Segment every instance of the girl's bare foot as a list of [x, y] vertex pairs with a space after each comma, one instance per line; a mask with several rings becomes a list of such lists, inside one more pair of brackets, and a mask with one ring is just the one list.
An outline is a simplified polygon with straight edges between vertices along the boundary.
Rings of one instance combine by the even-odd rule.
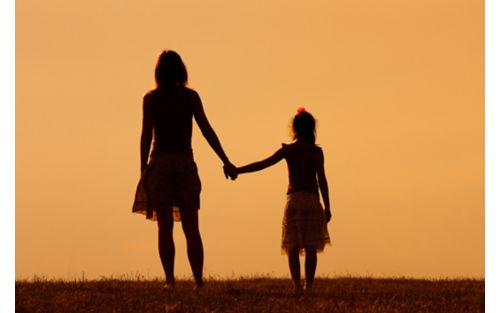
[[294, 294], [299, 296], [303, 294], [304, 290], [300, 281], [300, 280], [298, 281], [294, 281]]
[[175, 280], [173, 279], [167, 279], [165, 285], [162, 287], [165, 289], [174, 289], [175, 285]]
[[312, 292], [313, 283], [311, 282], [306, 282], [305, 291], [305, 292], [310, 293]]

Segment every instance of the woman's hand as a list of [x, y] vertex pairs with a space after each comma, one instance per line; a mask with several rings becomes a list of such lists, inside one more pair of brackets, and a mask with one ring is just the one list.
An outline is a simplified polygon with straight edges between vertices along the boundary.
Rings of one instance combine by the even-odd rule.
[[223, 166], [223, 168], [224, 174], [227, 180], [228, 177], [232, 179], [230, 180], [234, 180], [236, 179], [238, 175], [237, 169], [232, 163], [228, 163]]

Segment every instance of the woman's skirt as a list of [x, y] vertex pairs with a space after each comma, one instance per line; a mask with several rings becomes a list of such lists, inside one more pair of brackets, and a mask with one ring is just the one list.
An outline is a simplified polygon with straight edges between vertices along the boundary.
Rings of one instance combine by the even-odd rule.
[[288, 254], [289, 251], [298, 251], [302, 254], [308, 249], [314, 249], [318, 252], [323, 252], [325, 245], [330, 244], [330, 239], [327, 227], [324, 210], [319, 200], [319, 196], [313, 193], [300, 191], [288, 194], [284, 214], [282, 226], [282, 240], [281, 244], [282, 254]]
[[153, 154], [147, 166], [143, 172], [137, 187], [132, 212], [145, 214], [147, 219], [153, 220], [157, 219], [156, 213], [161, 210], [167, 210], [172, 211], [175, 221], [180, 221], [180, 216], [179, 211], [190, 210], [198, 210], [200, 207], [200, 201], [201, 183], [198, 174], [197, 167], [192, 155], [172, 152], [158, 152]]

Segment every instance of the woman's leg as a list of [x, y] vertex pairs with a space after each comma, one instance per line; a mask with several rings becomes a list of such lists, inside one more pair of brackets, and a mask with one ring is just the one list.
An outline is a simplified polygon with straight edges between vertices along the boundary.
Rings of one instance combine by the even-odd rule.
[[199, 230], [198, 215], [198, 211], [196, 210], [185, 211], [181, 210], [181, 217], [183, 230], [186, 238], [187, 246], [188, 257], [195, 281], [198, 287], [203, 287], [203, 280], [202, 276], [204, 257], [203, 246], [201, 236]]
[[306, 290], [310, 290], [312, 287], [315, 275], [316, 268], [317, 264], [317, 253], [316, 249], [312, 248], [314, 249], [306, 249], [305, 267], [306, 281]]
[[290, 272], [294, 285], [296, 291], [298, 291], [302, 289], [300, 281], [300, 269], [299, 250], [297, 249], [292, 249], [288, 251], [288, 260]]
[[167, 286], [172, 286], [175, 282], [174, 273], [174, 269], [175, 247], [173, 237], [173, 219], [172, 215], [171, 210], [164, 210], [157, 212], [158, 232], [158, 245], [160, 258], [162, 263], [163, 267], [165, 273]]

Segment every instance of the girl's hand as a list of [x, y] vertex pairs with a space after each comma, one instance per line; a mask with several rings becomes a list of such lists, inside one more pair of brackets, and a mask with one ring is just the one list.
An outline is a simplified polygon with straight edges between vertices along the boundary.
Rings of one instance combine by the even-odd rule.
[[228, 176], [229, 178], [230, 176], [231, 180], [235, 180], [237, 178], [238, 174], [237, 169], [233, 164], [229, 163], [223, 166], [223, 168], [224, 174], [227, 180]]
[[332, 215], [330, 210], [325, 210], [325, 215], [326, 223], [328, 223], [331, 219]]

